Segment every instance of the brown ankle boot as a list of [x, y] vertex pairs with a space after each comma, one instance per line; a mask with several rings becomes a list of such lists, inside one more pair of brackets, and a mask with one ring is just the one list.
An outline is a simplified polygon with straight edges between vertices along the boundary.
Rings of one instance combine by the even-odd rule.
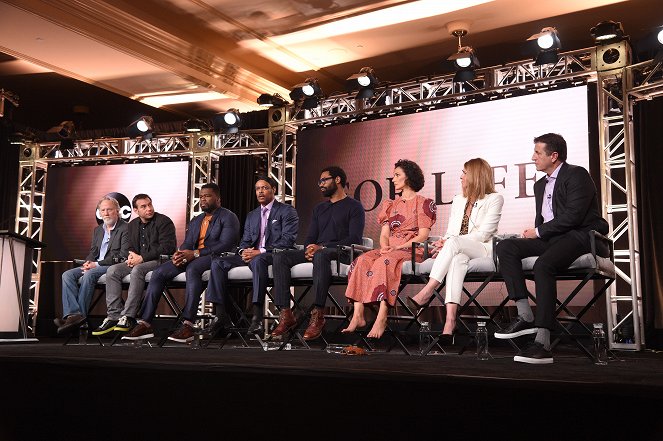
[[323, 308], [315, 307], [311, 313], [311, 318], [308, 326], [304, 334], [303, 339], [306, 340], [313, 340], [319, 338], [321, 334], [325, 324], [325, 320], [323, 310]]
[[279, 323], [277, 327], [272, 331], [271, 336], [274, 337], [279, 337], [288, 332], [296, 326], [296, 320], [290, 308], [284, 308], [280, 311], [279, 318]]

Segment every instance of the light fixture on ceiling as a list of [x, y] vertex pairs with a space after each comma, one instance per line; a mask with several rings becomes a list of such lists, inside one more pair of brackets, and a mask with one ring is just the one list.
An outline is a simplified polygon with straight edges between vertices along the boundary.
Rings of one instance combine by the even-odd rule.
[[49, 129], [46, 133], [56, 133], [60, 138], [65, 139], [70, 139], [74, 136], [75, 130], [75, 126], [73, 121], [62, 121], [61, 123]]
[[140, 137], [144, 139], [151, 139], [154, 126], [154, 121], [152, 117], [147, 115], [141, 117], [129, 125], [128, 129], [127, 127], [129, 137], [134, 138]]
[[230, 109], [224, 112], [217, 113], [213, 118], [214, 131], [218, 133], [226, 133], [230, 134], [237, 133], [242, 123], [240, 113], [238, 109]]
[[603, 21], [590, 29], [590, 33], [597, 44], [607, 44], [622, 40], [624, 37], [624, 31], [621, 22], [609, 21]]
[[558, 31], [553, 27], [545, 27], [540, 32], [529, 37], [527, 41], [535, 46], [536, 55], [534, 57], [535, 65], [539, 66], [542, 65], [556, 63], [559, 59], [559, 51], [561, 47]]
[[447, 60], [452, 62], [455, 70], [454, 81], [459, 82], [471, 81], [476, 78], [476, 74], [475, 70], [481, 66], [473, 48], [469, 46], [462, 46], [462, 37], [468, 34], [469, 24], [464, 22], [452, 22], [447, 25], [450, 34], [458, 39], [458, 45], [457, 52], [448, 57]]
[[373, 97], [375, 94], [375, 90], [379, 82], [372, 67], [363, 67], [358, 73], [351, 76], [346, 80], [346, 88], [349, 93], [357, 89], [358, 92], [355, 98], [358, 99], [365, 99]]
[[199, 119], [188, 119], [183, 125], [185, 132], [193, 133], [202, 132], [210, 132], [210, 127], [208, 123]]
[[307, 78], [304, 82], [294, 86], [289, 95], [292, 100], [300, 103], [304, 109], [312, 109], [318, 106], [320, 98], [322, 97], [322, 91], [316, 78]]
[[287, 100], [277, 93], [275, 94], [271, 94], [263, 93], [258, 97], [257, 102], [260, 106], [267, 107], [284, 107], [288, 104]]

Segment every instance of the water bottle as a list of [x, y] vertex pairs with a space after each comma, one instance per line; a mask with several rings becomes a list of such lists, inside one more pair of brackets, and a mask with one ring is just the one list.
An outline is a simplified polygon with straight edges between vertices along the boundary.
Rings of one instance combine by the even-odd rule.
[[89, 329], [87, 323], [84, 323], [79, 329], [79, 345], [87, 345], [88, 331]]
[[419, 331], [419, 346], [420, 354], [424, 356], [424, 351], [427, 349], [431, 342], [431, 336], [430, 331], [431, 331], [429, 322], [422, 322]]
[[488, 334], [486, 326], [486, 322], [478, 322], [478, 326], [476, 330], [476, 334], [475, 336], [477, 347], [476, 355], [478, 360], [486, 360], [490, 359], [490, 355], [488, 351]]
[[607, 365], [608, 363], [607, 347], [606, 344], [605, 333], [603, 327], [603, 323], [594, 323], [593, 326], [593, 331], [592, 335], [594, 344], [594, 356], [596, 365]]

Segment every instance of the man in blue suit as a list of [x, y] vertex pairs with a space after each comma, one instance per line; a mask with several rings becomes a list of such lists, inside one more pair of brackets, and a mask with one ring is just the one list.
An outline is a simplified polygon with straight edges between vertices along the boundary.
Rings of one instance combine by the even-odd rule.
[[249, 266], [253, 274], [253, 294], [252, 298], [253, 308], [253, 316], [248, 330], [249, 334], [262, 332], [263, 307], [268, 281], [268, 268], [272, 263], [273, 249], [292, 249], [298, 233], [298, 214], [292, 206], [278, 202], [274, 199], [277, 186], [276, 181], [270, 177], [258, 176], [255, 185], [256, 198], [261, 205], [247, 215], [243, 235], [237, 254], [213, 259], [207, 294], [207, 300], [215, 304], [216, 317], [208, 329], [209, 334], [222, 330], [227, 321], [224, 316], [225, 306], [225, 297], [227, 293], [228, 272], [233, 268], [241, 266]]
[[235, 248], [239, 237], [239, 221], [236, 215], [227, 209], [220, 207], [220, 190], [217, 184], [209, 183], [202, 186], [200, 193], [200, 205], [203, 213], [192, 219], [189, 224], [184, 242], [169, 261], [162, 264], [153, 271], [145, 298], [141, 318], [133, 329], [123, 340], [138, 340], [155, 337], [151, 324], [162, 293], [167, 283], [181, 273], [186, 271], [186, 304], [182, 314], [184, 319], [183, 325], [168, 338], [171, 340], [184, 343], [192, 340], [195, 332], [193, 327], [204, 286], [202, 279], [203, 273], [210, 269], [213, 255], [229, 251]]

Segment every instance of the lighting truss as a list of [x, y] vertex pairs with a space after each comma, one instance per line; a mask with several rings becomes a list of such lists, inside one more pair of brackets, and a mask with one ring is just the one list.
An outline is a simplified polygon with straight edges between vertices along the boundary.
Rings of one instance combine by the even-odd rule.
[[[296, 127], [304, 125], [342, 122], [357, 116], [390, 116], [400, 112], [414, 111], [418, 109], [431, 110], [438, 107], [469, 104], [477, 101], [508, 97], [517, 94], [542, 91], [572, 82], [589, 81], [596, 78], [596, 72], [592, 66], [594, 48], [562, 53], [558, 62], [553, 64], [537, 66], [530, 60], [504, 64], [506, 65], [475, 70], [478, 77], [471, 81], [463, 82], [455, 82], [452, 74], [392, 84], [380, 89], [373, 98], [365, 100], [356, 100], [353, 93], [335, 94], [321, 101], [318, 107], [308, 110], [294, 108], [289, 125]], [[390, 104], [384, 105], [386, 95], [390, 98]]]

